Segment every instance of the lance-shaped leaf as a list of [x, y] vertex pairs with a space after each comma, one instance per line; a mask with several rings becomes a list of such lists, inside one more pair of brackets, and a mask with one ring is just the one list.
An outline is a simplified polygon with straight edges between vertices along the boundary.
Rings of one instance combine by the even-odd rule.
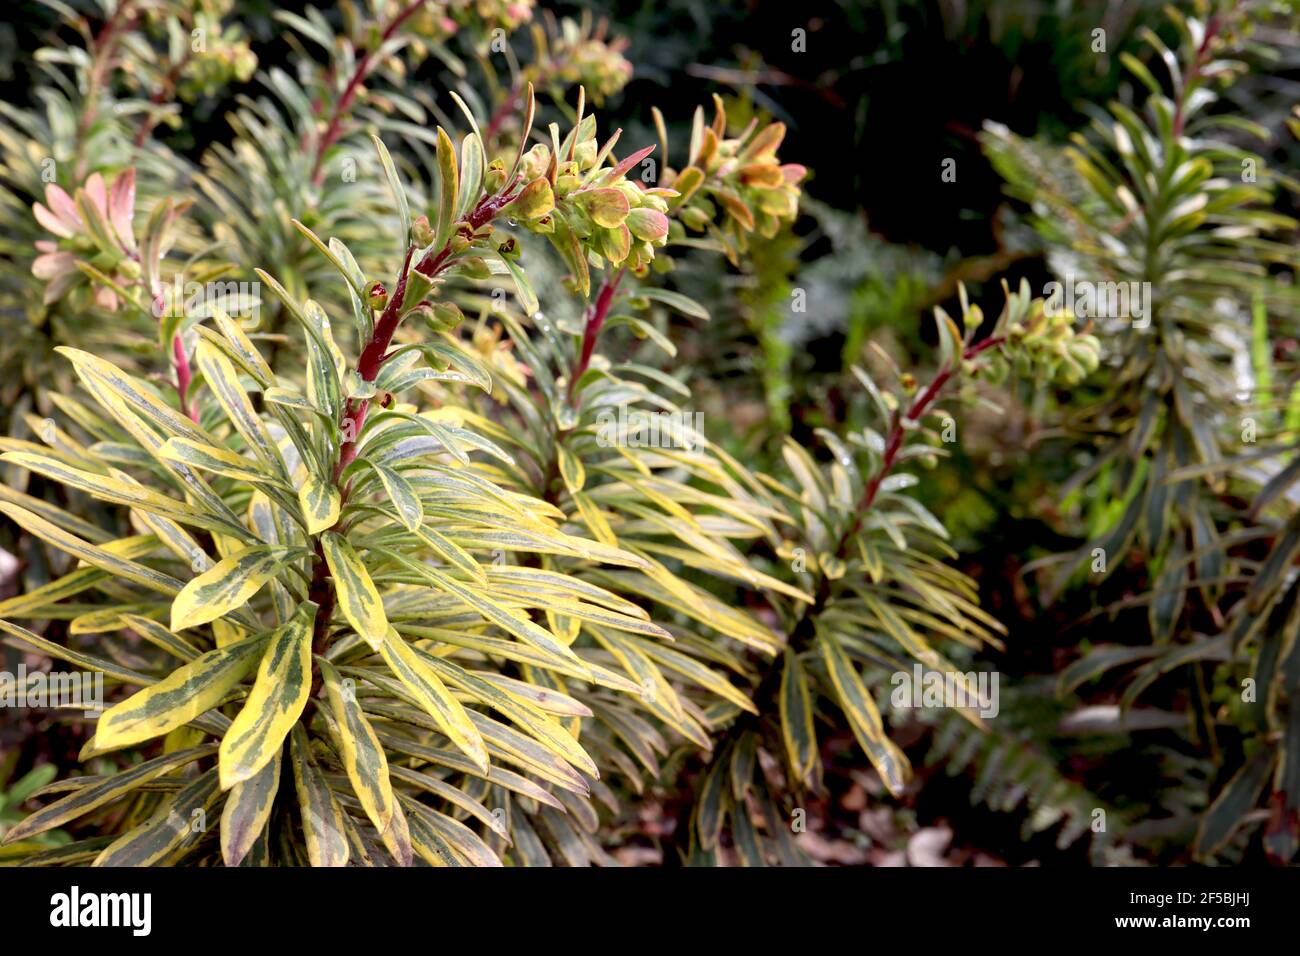
[[822, 634], [818, 642], [823, 660], [828, 670], [839, 702], [849, 720], [854, 735], [892, 794], [901, 795], [910, 775], [910, 766], [906, 757], [886, 734], [878, 709], [868, 690], [849, 659], [832, 635]]
[[242, 708], [223, 738], [220, 749], [220, 783], [224, 790], [251, 778], [281, 751], [283, 742], [303, 711], [308, 698], [311, 682], [311, 648], [313, 625], [318, 608], [310, 601], [300, 604], [288, 621], [271, 633], [253, 686]]
[[225, 522], [201, 508], [169, 497], [141, 484], [122, 478], [88, 472], [45, 456], [10, 451], [0, 458], [5, 461], [49, 477], [65, 485], [79, 489], [99, 499], [170, 518], [182, 523], [217, 531], [225, 531], [229, 528]]
[[7, 637], [0, 637], [0, 642], [24, 650], [34, 650], [56, 660], [65, 661], [85, 670], [102, 673], [125, 683], [138, 686], [148, 686], [154, 683], [154, 678], [134, 671], [108, 660], [57, 644], [5, 620], [0, 620], [0, 631]]
[[455, 146], [440, 126], [437, 130], [437, 143], [436, 148], [439, 173], [439, 199], [434, 243], [433, 249], [441, 249], [451, 237], [453, 227], [456, 220], [457, 199], [459, 188], [459, 179]]
[[469, 214], [481, 195], [482, 178], [486, 162], [481, 140], [476, 131], [463, 137], [461, 148], [461, 154], [459, 191], [453, 219], [458, 220]]
[[472, 760], [480, 771], [486, 772], [490, 766], [487, 748], [464, 708], [420, 655], [390, 626], [380, 650], [384, 659], [393, 673], [410, 692], [422, 709], [431, 716], [456, 747]]
[[222, 857], [226, 867], [236, 867], [245, 858], [267, 825], [275, 802], [281, 776], [283, 747], [277, 747], [266, 764], [252, 776], [234, 786], [227, 798], [221, 817], [220, 834]]
[[486, 598], [471, 587], [463, 585], [444, 573], [431, 567], [413, 562], [408, 567], [421, 573], [440, 588], [454, 595], [489, 621], [554, 658], [577, 668], [580, 673], [587, 673], [586, 663], [548, 632], [524, 616], [520, 616], [505, 607]]
[[389, 627], [380, 596], [363, 563], [346, 539], [332, 532], [327, 532], [321, 539], [322, 549], [330, 570], [341, 611], [354, 630], [376, 650], [381, 648]]
[[286, 483], [257, 462], [220, 447], [198, 443], [190, 439], [173, 437], [160, 448], [158, 454], [165, 460], [177, 462], [237, 480], [286, 487]]
[[411, 228], [411, 219], [409, 203], [389, 151], [377, 135], [372, 134], [372, 140], [378, 154], [391, 192], [397, 207], [402, 228], [403, 246], [409, 236]]
[[177, 669], [161, 681], [107, 710], [100, 716], [92, 742], [96, 752], [113, 750], [160, 736], [193, 720], [219, 703], [256, 663], [265, 645], [265, 636], [259, 636], [207, 652], [192, 662]]
[[265, 425], [254, 409], [246, 391], [240, 383], [235, 367], [225, 355], [209, 342], [201, 341], [195, 352], [196, 361], [206, 380], [209, 390], [239, 433], [261, 462], [278, 474], [283, 473], [283, 464], [277, 447]]
[[65, 346], [55, 349], [73, 363], [76, 372], [93, 394], [92, 382], [99, 383], [123, 402], [137, 415], [168, 437], [178, 435], [211, 444], [212, 438], [202, 428], [164, 402], [153, 387], [129, 375], [110, 363], [88, 352]]
[[171, 630], [178, 631], [210, 622], [244, 605], [265, 583], [276, 575], [293, 549], [262, 545], [257, 545], [243, 549], [220, 561], [185, 585], [173, 602], [171, 610]]
[[213, 805], [219, 796], [216, 770], [210, 770], [192, 781], [166, 801], [148, 821], [126, 833], [103, 851], [91, 865], [98, 867], [141, 867], [161, 864], [188, 843], [200, 838], [203, 831], [193, 829], [196, 814], [205, 814]]
[[0, 843], [7, 844], [27, 839], [76, 819], [105, 804], [131, 793], [156, 778], [174, 771], [202, 757], [215, 753], [216, 745], [206, 745], [175, 752], [138, 764], [98, 782], [89, 785], [33, 813], [11, 828]]
[[422, 656], [432, 670], [440, 674], [448, 681], [508, 717], [550, 750], [592, 777], [599, 778], [599, 771], [595, 763], [574, 738], [561, 724], [538, 710], [452, 663], [430, 655]]
[[338, 521], [341, 505], [341, 495], [337, 487], [308, 468], [306, 477], [298, 492], [299, 501], [308, 531], [312, 534], [317, 534], [331, 527]]
[[416, 531], [420, 526], [423, 519], [423, 509], [418, 495], [410, 483], [392, 468], [363, 459], [377, 474], [404, 527], [411, 531]]
[[796, 655], [787, 649], [780, 688], [779, 707], [782, 735], [790, 767], [798, 778], [810, 786], [818, 757], [811, 694], [805, 672]]
[[177, 594], [181, 589], [181, 582], [171, 577], [85, 541], [65, 531], [26, 509], [0, 502], [0, 510], [22, 528], [63, 551], [116, 577], [168, 595]]
[[350, 853], [345, 818], [324, 777], [311, 758], [310, 746], [306, 730], [299, 724], [294, 726], [291, 738], [291, 757], [300, 813], [309, 861], [313, 867], [341, 867], [347, 864]]
[[389, 828], [394, 812], [394, 797], [383, 747], [360, 707], [351, 681], [345, 685], [334, 667], [322, 660], [320, 664], [332, 718], [331, 727], [335, 735], [345, 770], [357, 797], [370, 820], [381, 833]]

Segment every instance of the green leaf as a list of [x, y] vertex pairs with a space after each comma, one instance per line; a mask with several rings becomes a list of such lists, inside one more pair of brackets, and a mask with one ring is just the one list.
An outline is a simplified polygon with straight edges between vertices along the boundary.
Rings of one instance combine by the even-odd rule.
[[74, 556], [116, 577], [168, 595], [177, 594], [181, 589], [181, 582], [167, 575], [126, 559], [103, 548], [89, 543], [58, 528], [44, 519], [22, 508], [0, 502], [0, 510], [17, 524], [37, 537]]
[[817, 743], [811, 695], [807, 677], [797, 655], [787, 649], [780, 688], [779, 707], [782, 733], [790, 768], [803, 784], [811, 786], [818, 757]]
[[232, 788], [225, 802], [220, 823], [220, 836], [223, 861], [228, 868], [240, 865], [268, 824], [278, 791], [283, 761], [283, 747], [277, 747], [266, 764], [252, 776]]
[[454, 220], [459, 221], [471, 212], [481, 193], [483, 173], [486, 165], [483, 148], [479, 136], [475, 132], [466, 135], [462, 140], [460, 158], [461, 171], [459, 192], [454, 213]]
[[636, 290], [636, 295], [651, 299], [667, 306], [685, 315], [706, 321], [710, 320], [710, 314], [704, 306], [687, 296], [673, 291], [652, 287], [644, 287]]
[[459, 181], [455, 146], [442, 127], [437, 128], [437, 160], [439, 172], [439, 201], [433, 249], [442, 249], [451, 237], [456, 218], [457, 200]]
[[[226, 521], [197, 506], [176, 500], [129, 479], [87, 472], [52, 458], [23, 452], [6, 452], [0, 459], [53, 479], [69, 487], [78, 489], [98, 499], [170, 518], [180, 523], [215, 531], [229, 531], [229, 526]], [[184, 441], [184, 439], [173, 439], [169, 441]]]
[[354, 630], [376, 651], [382, 648], [389, 626], [380, 595], [360, 558], [347, 540], [332, 532], [326, 532], [321, 539], [322, 548], [332, 576], [341, 611]]
[[366, 814], [381, 833], [388, 829], [393, 817], [395, 802], [388, 771], [388, 762], [378, 738], [362, 711], [353, 686], [344, 686], [336, 670], [323, 660], [320, 665], [332, 717], [331, 728], [335, 733], [344, 769]]
[[532, 315], [538, 311], [539, 304], [536, 294], [524, 270], [512, 259], [498, 252], [498, 257], [504, 264], [514, 282], [520, 305], [526, 315]]
[[76, 819], [103, 805], [127, 795], [160, 776], [171, 773], [215, 752], [216, 745], [206, 745], [175, 752], [142, 762], [96, 783], [88, 785], [61, 799], [40, 809], [18, 823], [7, 832], [0, 844], [14, 843], [37, 835]]
[[236, 429], [257, 457], [277, 475], [284, 474], [284, 466], [277, 447], [266, 427], [254, 409], [232, 363], [211, 343], [204, 341], [199, 343], [195, 353], [196, 363], [203, 374], [209, 390]]
[[263, 635], [207, 652], [192, 662], [179, 668], [162, 680], [105, 711], [99, 718], [92, 741], [95, 752], [105, 752], [159, 737], [178, 727], [185, 725], [221, 702], [257, 662], [266, 643]]
[[847, 717], [855, 737], [891, 793], [900, 796], [905, 787], [911, 771], [906, 757], [886, 734], [878, 709], [868, 690], [850, 660], [832, 635], [822, 634], [818, 642], [822, 658], [829, 672], [837, 698]]
[[209, 770], [189, 783], [165, 802], [147, 822], [129, 831], [101, 852], [92, 865], [96, 867], [143, 867], [161, 864], [188, 841], [196, 839], [196, 833], [191, 829], [196, 813], [204, 813], [213, 806], [219, 795], [216, 770]]
[[367, 459], [363, 459], [377, 474], [404, 527], [410, 531], [416, 531], [422, 524], [424, 513], [419, 497], [410, 483], [392, 468], [374, 462]]
[[411, 217], [409, 204], [389, 151], [377, 135], [372, 134], [372, 139], [381, 162], [390, 191], [393, 196], [399, 215], [404, 247], [409, 240], [411, 225]]
[[313, 867], [341, 867], [347, 864], [350, 852], [344, 815], [323, 775], [313, 761], [307, 734], [300, 723], [292, 729], [291, 744], [291, 757], [300, 812], [309, 861]]
[[335, 525], [339, 517], [342, 499], [339, 490], [334, 483], [319, 476], [309, 466], [304, 480], [298, 492], [299, 501], [309, 534], [317, 534]]
[[269, 580], [276, 576], [293, 549], [273, 546], [257, 545], [240, 550], [218, 562], [211, 568], [188, 582], [172, 602], [170, 630], [178, 631], [210, 622], [244, 605]]
[[220, 782], [223, 790], [250, 779], [280, 752], [285, 739], [302, 713], [307, 701], [312, 680], [311, 660], [313, 627], [318, 607], [309, 601], [299, 605], [290, 619], [269, 636], [254, 684], [243, 706], [223, 738], [219, 752]]
[[[174, 437], [167, 440], [159, 450], [160, 457], [219, 475], [250, 483], [287, 487], [286, 483], [264, 465], [220, 447], [201, 443], [186, 438]], [[174, 516], [178, 520], [188, 523], [184, 518]]]
[[396, 677], [405, 685], [422, 709], [431, 716], [456, 747], [460, 750], [483, 772], [487, 773], [489, 762], [487, 748], [464, 708], [424, 659], [402, 639], [397, 632], [390, 628], [380, 649], [383, 657]]
[[1203, 860], [1211, 857], [1225, 845], [1244, 818], [1254, 807], [1272, 769], [1277, 751], [1270, 747], [1261, 747], [1227, 784], [1204, 815], [1197, 833], [1194, 848], [1195, 857]]

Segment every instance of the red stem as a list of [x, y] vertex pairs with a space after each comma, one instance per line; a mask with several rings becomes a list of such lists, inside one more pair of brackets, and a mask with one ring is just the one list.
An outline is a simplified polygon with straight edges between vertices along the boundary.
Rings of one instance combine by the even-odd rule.
[[514, 112], [516, 102], [523, 93], [524, 81], [521, 76], [512, 86], [505, 100], [499, 105], [490, 118], [483, 132], [484, 141], [489, 144], [507, 118]]
[[[175, 87], [185, 66], [191, 58], [191, 53], [187, 50], [185, 54], [163, 77], [162, 84], [151, 96], [149, 102], [152, 107], [160, 106], [174, 93]], [[144, 113], [134, 138], [133, 143], [136, 148], [142, 148], [158, 123], [158, 116], [155, 110], [149, 110]]]
[[176, 388], [179, 400], [180, 410], [184, 415], [197, 423], [199, 421], [197, 409], [191, 407], [187, 396], [192, 379], [191, 368], [184, 347], [181, 335], [177, 333], [172, 340], [173, 361], [176, 375]]
[[606, 278], [595, 301], [588, 311], [585, 327], [580, 358], [568, 385], [568, 398], [572, 402], [576, 383], [588, 369], [597, 339], [606, 320], [619, 284], [626, 270], [622, 269]]
[[317, 147], [312, 169], [313, 184], [320, 187], [324, 177], [323, 163], [325, 154], [341, 135], [343, 122], [362, 83], [372, 68], [374, 55], [423, 4], [426, 0], [414, 0], [395, 17], [383, 31], [374, 49], [366, 51], [358, 62], [353, 74], [333, 110], [329, 124]]
[[[865, 513], [873, 505], [883, 481], [891, 473], [902, 445], [906, 429], [904, 423], [920, 421], [957, 369], [957, 363], [950, 363], [944, 367], [919, 396], [901, 419], [896, 414], [886, 444], [880, 468], [865, 488], [852, 523], [840, 540], [835, 550], [836, 555], [841, 555], [847, 544], [860, 527]], [[1002, 344], [1005, 340], [1005, 336], [995, 336], [967, 348], [962, 355], [962, 362], [972, 359], [984, 351]]]
[[[387, 356], [389, 347], [400, 324], [414, 246], [408, 246], [397, 284], [358, 359], [357, 372], [366, 383], [375, 381]], [[345, 434], [349, 433], [350, 421], [352, 439], [343, 444], [333, 474], [333, 480], [337, 483], [345, 469], [355, 460], [362, 428], [368, 411], [369, 400], [349, 398], [342, 425]], [[456, 233], [467, 228], [472, 234], [488, 223], [515, 198], [507, 189], [497, 196], [483, 199], [458, 227]], [[431, 280], [450, 265], [453, 241], [449, 239], [440, 250], [427, 253], [413, 268]]]
[[88, 80], [86, 101], [78, 121], [78, 133], [74, 171], [76, 180], [80, 181], [85, 178], [83, 149], [86, 135], [96, 116], [101, 89], [106, 81], [106, 75], [112, 66], [114, 46], [120, 33], [125, 33], [134, 27], [137, 18], [130, 14], [131, 0], [124, 0], [101, 27], [94, 39], [91, 51], [92, 63]]
[[[415, 248], [409, 244], [395, 289], [375, 326], [371, 337], [360, 355], [357, 368], [359, 376], [366, 382], [373, 382], [381, 369], [384, 356], [400, 322], [401, 309], [405, 296], [411, 258]], [[364, 424], [370, 400], [349, 397], [342, 425], [342, 432], [353, 436], [340, 447], [340, 455], [333, 472], [333, 481], [337, 484], [343, 472], [356, 458], [361, 430]]]

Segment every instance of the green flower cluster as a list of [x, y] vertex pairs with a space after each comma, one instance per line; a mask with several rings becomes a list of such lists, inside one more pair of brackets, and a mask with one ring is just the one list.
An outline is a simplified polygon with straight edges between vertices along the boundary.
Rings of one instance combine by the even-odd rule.
[[[184, 63], [178, 80], [177, 93], [185, 102], [193, 102], [205, 96], [216, 94], [233, 83], [246, 83], [256, 70], [258, 61], [240, 27], [231, 24], [223, 30], [218, 19], [201, 14], [196, 19], [196, 30], [203, 30], [206, 34], [195, 34], [194, 44], [199, 46]], [[200, 45], [197, 36], [205, 36]]]
[[[1022, 281], [1019, 292], [1015, 295], [1007, 294], [1006, 306], [997, 324], [995, 335], [1005, 340], [1007, 353], [1015, 364], [1017, 374], [1069, 386], [1077, 385], [1098, 368], [1100, 361], [1100, 342], [1086, 329], [1075, 329], [1076, 318], [1069, 310], [1052, 308], [1042, 299], [1031, 299], [1027, 282]], [[1010, 370], [1007, 358], [1000, 353], [981, 365], [981, 371], [993, 382], [1000, 383]], [[977, 328], [982, 319], [978, 306], [972, 306], [963, 317], [968, 328]]]
[[647, 188], [624, 175], [649, 154], [651, 148], [635, 153], [613, 166], [606, 166], [617, 136], [599, 148], [595, 135], [595, 118], [587, 117], [556, 152], [546, 144], [538, 144], [522, 157], [518, 171], [525, 185], [506, 212], [528, 230], [547, 235], [571, 267], [577, 287], [589, 292], [588, 265], [626, 266], [641, 275], [655, 258], [655, 250], [666, 243], [670, 225], [667, 213], [676, 191], [664, 188]]
[[541, 68], [546, 81], [567, 86], [582, 85], [589, 99], [598, 106], [607, 98], [621, 91], [631, 78], [633, 70], [632, 64], [622, 55], [630, 43], [625, 37], [607, 38], [605, 21], [591, 27], [567, 18], [561, 21], [559, 35], [551, 43], [549, 69]]
[[[679, 172], [670, 169], [665, 172], [665, 183], [679, 194], [671, 205], [677, 218], [689, 230], [715, 232], [733, 261], [748, 248], [748, 234], [755, 232], [769, 239], [797, 215], [801, 183], [807, 172], [801, 164], [782, 164], [776, 154], [786, 132], [785, 124], [777, 122], [760, 127], [752, 121], [739, 136], [726, 137], [727, 119], [723, 102], [715, 96], [716, 117], [710, 126], [704, 123], [702, 110], [697, 110], [692, 135], [689, 164]], [[720, 209], [723, 215], [721, 224], [717, 223]]]

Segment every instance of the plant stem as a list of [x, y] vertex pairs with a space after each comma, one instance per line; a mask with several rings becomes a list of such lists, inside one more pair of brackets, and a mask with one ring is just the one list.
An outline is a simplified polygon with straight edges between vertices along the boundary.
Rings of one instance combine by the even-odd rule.
[[[159, 88], [150, 97], [149, 102], [152, 107], [162, 106], [174, 93], [176, 85], [185, 66], [191, 58], [191, 52], [187, 49], [185, 55], [166, 72]], [[158, 116], [155, 110], [148, 110], [143, 114], [132, 143], [137, 149], [143, 147], [158, 123]]]
[[[413, 268], [410, 264], [416, 249], [409, 242], [395, 287], [358, 359], [357, 373], [366, 383], [375, 381], [387, 357], [388, 349], [401, 322], [409, 275], [412, 268], [431, 279], [450, 266], [453, 239], [449, 239], [439, 251], [430, 250]], [[318, 607], [313, 629], [313, 655], [323, 655], [328, 648], [330, 620], [337, 604], [337, 595], [321, 545], [317, 539], [309, 597]], [[338, 487], [344, 471], [356, 458], [370, 400], [349, 397], [339, 429], [353, 437], [342, 444], [330, 479]], [[452, 235], [467, 227], [472, 234], [488, 223], [515, 198], [510, 192], [513, 182], [496, 196], [483, 198]], [[309, 721], [322, 683], [319, 668], [313, 663], [313, 683], [304, 719]], [[350, 485], [339, 489], [343, 502], [347, 500]]]
[[404, 22], [416, 13], [427, 0], [415, 0], [396, 15], [383, 31], [374, 49], [368, 50], [361, 57], [341, 96], [335, 105], [325, 132], [318, 143], [313, 163], [311, 176], [314, 185], [319, 187], [323, 181], [324, 175], [323, 163], [325, 154], [339, 138], [342, 132], [342, 125], [362, 83], [373, 68], [374, 55], [396, 32]]
[[[366, 382], [374, 382], [382, 366], [382, 361], [399, 323], [409, 274], [410, 262], [414, 252], [414, 246], [408, 245], [396, 287], [379, 319], [375, 324], [371, 337], [361, 353], [357, 367], [359, 376]], [[341, 426], [343, 434], [353, 436], [343, 444], [331, 478], [337, 485], [344, 470], [356, 457], [360, 435], [369, 406], [369, 399], [349, 397]]]
[[[411, 261], [415, 248], [409, 244], [396, 286], [375, 326], [371, 337], [361, 352], [357, 366], [358, 375], [367, 383], [375, 381], [386, 357], [394, 335], [400, 325]], [[355, 460], [359, 441], [369, 405], [369, 399], [349, 398], [341, 426], [344, 433], [353, 436], [341, 446], [339, 459], [333, 473], [333, 482], [338, 482], [344, 470]], [[464, 221], [463, 227], [474, 232], [489, 222], [515, 198], [507, 189], [497, 196], [483, 199]], [[453, 253], [452, 238], [437, 252], [431, 250], [413, 268], [432, 280], [449, 265]], [[347, 489], [342, 489], [345, 498]]]
[[192, 379], [192, 374], [189, 362], [184, 347], [181, 335], [178, 333], [173, 337], [172, 344], [173, 361], [176, 377], [176, 387], [181, 413], [197, 423], [199, 419], [197, 409], [191, 407], [188, 398], [188, 392]]
[[568, 384], [567, 395], [569, 401], [573, 403], [575, 384], [588, 369], [598, 337], [608, 316], [616, 292], [626, 269], [621, 267], [618, 271], [606, 277], [594, 303], [589, 307], [585, 324], [580, 357]]
[[[896, 413], [886, 444], [881, 466], [866, 487], [856, 509], [853, 521], [837, 543], [835, 555], [842, 558], [846, 547], [860, 527], [863, 517], [873, 504], [883, 482], [893, 469], [904, 438], [907, 423], [913, 424], [921, 420], [956, 370], [958, 363], [950, 363], [941, 370], [927, 387], [916, 399], [901, 420]], [[961, 361], [971, 360], [986, 350], [1002, 344], [1005, 340], [1004, 335], [988, 338], [964, 350]]]
[[[839, 538], [833, 554], [842, 559], [850, 542], [859, 529], [866, 513], [873, 505], [884, 481], [895, 467], [909, 423], [913, 424], [923, 419], [947, 383], [960, 368], [960, 364], [1004, 343], [1005, 336], [994, 336], [966, 348], [960, 360], [948, 363], [918, 396], [903, 416], [895, 413], [880, 466], [875, 474], [865, 487], [852, 522]], [[832, 598], [831, 581], [823, 572], [818, 575], [812, 603], [804, 605], [787, 639], [787, 646], [794, 654], [803, 651], [816, 634], [815, 622]], [[775, 708], [767, 706], [779, 691], [782, 669], [775, 658], [768, 666], [755, 690], [752, 698], [757, 704], [758, 714], [744, 714], [733, 723], [725, 736], [734, 737], [757, 726], [761, 715], [773, 713]]]
[[84, 179], [84, 148], [86, 136], [96, 116], [99, 97], [112, 64], [116, 45], [120, 35], [133, 28], [136, 18], [130, 11], [132, 0], [123, 0], [95, 36], [92, 47], [90, 71], [87, 80], [86, 100], [78, 120], [76, 155], [74, 167], [74, 179], [79, 182]]

